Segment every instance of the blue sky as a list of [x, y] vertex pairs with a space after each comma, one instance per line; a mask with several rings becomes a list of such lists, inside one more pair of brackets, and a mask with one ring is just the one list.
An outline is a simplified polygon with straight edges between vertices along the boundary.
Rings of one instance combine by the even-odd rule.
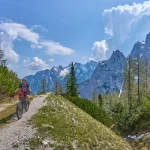
[[1, 48], [5, 51], [5, 55], [8, 60], [8, 66], [18, 73], [19, 77], [22, 77], [26, 75], [33, 74], [38, 71], [43, 69], [50, 68], [55, 65], [60, 65], [67, 66], [71, 61], [85, 63], [91, 60], [99, 61], [109, 58], [113, 50], [119, 49], [121, 51], [127, 56], [130, 52], [135, 42], [139, 40], [145, 40], [146, 33], [150, 32], [150, 1], [136, 0], [43, 0], [0, 0], [0, 38]]

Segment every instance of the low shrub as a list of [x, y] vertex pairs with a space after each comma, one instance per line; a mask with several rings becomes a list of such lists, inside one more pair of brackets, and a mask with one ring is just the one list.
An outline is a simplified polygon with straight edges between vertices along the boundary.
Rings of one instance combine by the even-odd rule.
[[126, 106], [121, 105], [120, 103], [116, 104], [114, 108], [112, 109], [113, 113], [112, 117], [115, 124], [116, 129], [115, 130], [119, 131], [122, 135], [135, 134], [145, 131], [150, 130], [150, 101], [149, 97], [145, 97], [141, 106], [136, 108], [132, 109], [132, 113], [130, 114], [128, 110], [128, 107]]
[[107, 126], [113, 125], [112, 124], [112, 120], [108, 113], [100, 107], [90, 101], [90, 100], [83, 98], [76, 97], [64, 96], [77, 106], [84, 111], [90, 115], [94, 118], [102, 123]]

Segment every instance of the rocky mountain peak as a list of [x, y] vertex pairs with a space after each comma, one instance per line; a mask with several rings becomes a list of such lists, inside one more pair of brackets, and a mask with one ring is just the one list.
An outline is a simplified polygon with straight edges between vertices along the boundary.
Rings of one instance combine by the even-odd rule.
[[74, 63], [74, 67], [79, 67], [83, 66], [83, 64], [76, 62]]
[[109, 60], [114, 62], [117, 61], [121, 60], [125, 60], [126, 58], [123, 53], [118, 50], [117, 50], [113, 51], [113, 52]]
[[84, 65], [88, 68], [93, 68], [94, 66], [94, 69], [97, 65], [99, 63], [94, 61], [90, 61], [88, 62]]
[[145, 42], [143, 41], [141, 42], [139, 41], [135, 43], [131, 52], [131, 54], [130, 54], [133, 59], [137, 57], [137, 56], [142, 54], [145, 47]]
[[145, 45], [150, 47], [150, 34], [149, 32], [146, 36], [146, 38]]

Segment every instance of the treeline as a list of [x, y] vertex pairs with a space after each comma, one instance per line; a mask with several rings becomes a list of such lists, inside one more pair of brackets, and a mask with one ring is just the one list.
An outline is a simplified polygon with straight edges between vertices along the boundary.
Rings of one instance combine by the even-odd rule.
[[8, 97], [12, 95], [12, 94], [18, 86], [20, 83], [20, 81], [16, 73], [8, 69], [7, 65], [6, 67], [7, 60], [4, 59], [4, 54], [2, 50], [0, 50], [0, 100], [5, 99], [3, 98]]
[[129, 56], [127, 59], [127, 60], [124, 73], [124, 85], [123, 89], [122, 98], [125, 98], [129, 109], [129, 113], [133, 114], [132, 113], [132, 110], [134, 110], [134, 108], [140, 108], [142, 105], [144, 101], [143, 101], [145, 96], [147, 97], [149, 93], [149, 78], [150, 76], [149, 71], [150, 71], [148, 59], [146, 57], [143, 61], [140, 57], [140, 55], [137, 56], [137, 57], [133, 59]]
[[[72, 65], [70, 73], [68, 76], [68, 78], [65, 89], [61, 87], [58, 81], [54, 84], [55, 94], [65, 94], [72, 102], [95, 118], [99, 118], [98, 120], [105, 124], [108, 124], [105, 122], [109, 122], [113, 121], [114, 125], [114, 130], [119, 133], [125, 135], [135, 133], [133, 134], [140, 132], [138, 131], [150, 130], [150, 85], [149, 87], [150, 81], [150, 68], [148, 59], [142, 60], [139, 55], [137, 56], [138, 57], [133, 59], [129, 56], [127, 59], [124, 70], [123, 75], [123, 86], [121, 91], [120, 89], [120, 93], [111, 93], [107, 95], [99, 93], [96, 93], [96, 91], [93, 91], [92, 96], [92, 101], [90, 102], [89, 100], [85, 99], [79, 98], [79, 93], [77, 87], [77, 82], [76, 80], [74, 67], [72, 62]], [[106, 113], [106, 117], [102, 116]], [[109, 113], [109, 117], [107, 116]]]
[[121, 93], [111, 93], [108, 95], [97, 94], [97, 93], [93, 91], [92, 97], [92, 101], [97, 105], [102, 107], [103, 109], [109, 113], [113, 120], [115, 125], [115, 130], [119, 131], [121, 134], [138, 133], [139, 131], [150, 130], [150, 85], [149, 87], [150, 81], [150, 69], [149, 62], [147, 58], [143, 59], [140, 58], [140, 55], [137, 55], [137, 57], [133, 59], [129, 56], [127, 59], [124, 70], [123, 77], [124, 81], [123, 82], [123, 87], [121, 91]]

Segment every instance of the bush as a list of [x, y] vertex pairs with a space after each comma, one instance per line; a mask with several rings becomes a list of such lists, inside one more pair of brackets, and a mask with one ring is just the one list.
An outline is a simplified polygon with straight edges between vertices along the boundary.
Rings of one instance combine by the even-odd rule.
[[75, 97], [66, 96], [67, 98], [68, 99], [77, 106], [84, 111], [90, 115], [97, 120], [101, 122], [105, 125], [110, 126], [112, 124], [112, 120], [108, 113], [105, 111], [100, 107], [93, 103], [89, 100], [84, 98], [83, 100], [83, 98]]
[[112, 109], [113, 113], [112, 117], [114, 122], [116, 126], [116, 130], [120, 132], [124, 135], [131, 134], [135, 134], [141, 131], [145, 131], [150, 130], [150, 101], [149, 97], [144, 97], [143, 101], [143, 105], [142, 103], [141, 107], [132, 109], [132, 113], [130, 114], [127, 106], [124, 106], [120, 104], [116, 104], [114, 108]]
[[124, 134], [125, 133], [129, 132], [132, 127], [133, 121], [129, 113], [127, 108], [119, 103], [115, 105], [112, 110], [113, 112], [113, 113], [112, 117], [114, 122], [116, 126], [116, 130]]

